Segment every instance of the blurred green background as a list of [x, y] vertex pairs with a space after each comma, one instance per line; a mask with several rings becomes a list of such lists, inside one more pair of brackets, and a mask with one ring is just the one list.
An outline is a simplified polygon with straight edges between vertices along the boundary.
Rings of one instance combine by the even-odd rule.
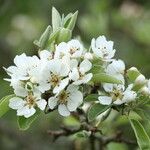
[[[74, 37], [80, 35], [86, 46], [89, 46], [92, 38], [100, 35], [104, 35], [109, 39], [115, 42], [114, 46], [117, 51], [117, 58], [123, 59], [126, 63], [128, 67], [133, 66], [138, 67], [145, 76], [150, 77], [150, 0], [76, 0], [0, 0], [0, 67], [4, 66], [7, 67], [13, 63], [13, 59], [16, 54], [20, 54], [24, 52], [29, 55], [36, 54], [36, 48], [33, 44], [33, 40], [38, 39], [40, 35], [51, 21], [51, 9], [53, 5], [60, 11], [58, 12], [66, 14], [79, 10], [79, 14], [76, 26], [74, 32]], [[0, 119], [0, 150], [53, 150], [65, 150], [73, 149], [77, 150], [88, 149], [85, 139], [76, 140], [76, 139], [61, 138], [54, 143], [51, 142], [51, 137], [45, 132], [49, 129], [58, 129], [62, 123], [74, 123], [71, 119], [64, 122], [60, 116], [55, 112], [43, 117], [36, 121], [33, 125], [27, 132], [19, 131], [17, 126], [15, 112], [11, 111]], [[113, 118], [115, 121], [113, 131], [108, 131], [111, 133], [115, 132], [119, 128], [123, 128], [126, 132], [125, 132], [130, 138], [134, 138], [133, 133], [127, 123], [126, 119], [123, 118], [118, 120], [117, 117]], [[12, 91], [3, 79], [7, 75], [1, 67], [0, 76], [0, 98]], [[120, 150], [137, 149], [129, 146], [128, 147], [122, 144], [116, 144], [112, 143], [108, 147], [109, 150], [114, 150], [118, 148]], [[105, 125], [106, 130], [109, 125]]]

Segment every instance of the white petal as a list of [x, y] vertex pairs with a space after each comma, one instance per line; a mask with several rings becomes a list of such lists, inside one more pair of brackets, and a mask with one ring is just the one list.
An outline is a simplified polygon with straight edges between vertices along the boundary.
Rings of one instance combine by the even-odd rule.
[[25, 60], [27, 56], [26, 57], [25, 53], [24, 53], [20, 55], [18, 55], [14, 58], [14, 62], [16, 66], [20, 66], [20, 63], [21, 65], [25, 63]]
[[64, 104], [60, 104], [58, 107], [58, 112], [63, 116], [69, 116], [70, 114], [69, 110], [67, 108]]
[[106, 70], [107, 73], [110, 74], [115, 74], [119, 73], [120, 74], [124, 74], [125, 66], [124, 62], [121, 60], [112, 60], [114, 61], [110, 64], [108, 66]]
[[71, 84], [67, 87], [67, 91], [70, 93], [74, 93], [72, 92], [78, 91], [79, 87], [79, 86]]
[[61, 58], [68, 53], [68, 50], [67, 43], [63, 42], [59, 44], [56, 48], [55, 54], [54, 58], [60, 59]]
[[60, 86], [56, 86], [53, 90], [53, 94], [54, 92], [55, 94], [60, 92], [61, 91], [68, 85], [69, 81], [69, 79], [68, 78], [61, 80], [60, 84], [58, 85]]
[[33, 115], [36, 111], [33, 107], [29, 108], [29, 106], [24, 106], [26, 107], [23, 107], [17, 110], [17, 115], [20, 116], [25, 116], [23, 117], [28, 118]]
[[66, 64], [62, 62], [61, 65], [61, 69], [59, 73], [59, 75], [63, 77], [68, 75], [70, 70], [70, 68], [69, 64]]
[[13, 109], [18, 109], [23, 107], [25, 103], [25, 101], [22, 101], [24, 100], [18, 97], [14, 97], [10, 99], [9, 102], [9, 107]]
[[83, 80], [84, 85], [86, 83], [87, 83], [92, 79], [93, 75], [94, 74], [90, 73], [86, 75], [85, 75], [82, 80]]
[[56, 107], [58, 100], [56, 97], [50, 97], [48, 100], [48, 105], [50, 109], [54, 109]]
[[70, 62], [70, 67], [71, 69], [79, 67], [78, 66], [78, 61], [75, 59], [71, 59]]
[[115, 100], [113, 103], [116, 105], [120, 105], [124, 103], [124, 101], [119, 99]]
[[35, 114], [36, 111], [35, 108], [32, 107], [28, 110], [31, 111], [27, 114], [24, 114], [24, 117], [27, 118], [28, 118]]
[[124, 93], [123, 101], [125, 102], [129, 102], [135, 100], [136, 96], [137, 96], [136, 92], [128, 90], [127, 89]]
[[71, 93], [71, 94], [69, 98], [70, 98], [67, 104], [67, 109], [68, 107], [69, 111], [75, 111], [78, 106], [83, 102], [83, 96], [81, 92], [79, 91], [75, 91], [77, 92]]
[[40, 51], [39, 55], [41, 59], [48, 60], [52, 59], [52, 53], [51, 53], [47, 50], [43, 50], [41, 51]]
[[98, 98], [99, 102], [103, 105], [110, 105], [112, 102], [112, 98], [107, 96], [99, 96]]
[[54, 59], [50, 61], [49, 65], [50, 71], [54, 74], [59, 75], [59, 74], [61, 70], [61, 60], [55, 59]]
[[107, 92], [112, 92], [113, 90], [113, 84], [108, 83], [104, 83], [103, 86], [104, 90]]
[[36, 102], [36, 103], [38, 107], [42, 110], [44, 110], [46, 106], [47, 103], [46, 100], [42, 99]]
[[78, 68], [73, 68], [73, 69], [69, 74], [69, 79], [73, 80], [74, 81], [78, 80], [79, 78], [79, 73], [77, 69]]
[[82, 74], [83, 73], [84, 73], [90, 70], [92, 66], [91, 62], [88, 60], [86, 59], [82, 61], [79, 67]]

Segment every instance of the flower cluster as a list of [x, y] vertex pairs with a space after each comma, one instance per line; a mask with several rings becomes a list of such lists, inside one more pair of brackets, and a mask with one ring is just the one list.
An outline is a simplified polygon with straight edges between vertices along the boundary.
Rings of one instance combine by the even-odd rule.
[[[23, 54], [15, 57], [14, 62], [15, 66], [11, 66], [8, 68], [6, 70], [11, 79], [7, 79], [5, 80], [10, 81], [10, 85], [13, 87], [16, 97], [11, 99], [9, 105], [13, 109], [17, 109], [17, 116], [23, 116], [27, 118], [31, 116], [35, 113], [37, 108], [38, 108], [44, 111], [47, 105], [50, 109], [54, 109], [58, 107], [58, 110], [61, 115], [66, 116], [70, 115], [70, 112], [75, 111], [78, 106], [82, 104], [83, 100], [83, 95], [80, 90], [80, 86], [89, 82], [93, 75], [89, 72], [92, 66], [91, 62], [87, 59], [83, 57], [84, 55], [84, 49], [81, 43], [77, 40], [72, 40], [67, 43], [63, 42], [56, 46], [55, 52], [50, 52], [46, 50], [39, 51], [39, 57], [35, 56], [30, 57]], [[48, 99], [44, 99], [44, 95], [48, 94]]]
[[[126, 79], [126, 75], [125, 64], [122, 60], [117, 60], [113, 58], [116, 51], [113, 47], [113, 42], [106, 40], [105, 36], [100, 36], [96, 39], [92, 39], [91, 43], [91, 47], [88, 51], [79, 40], [73, 39], [68, 42], [62, 42], [56, 45], [55, 46], [54, 50], [40, 50], [38, 56], [26, 56], [26, 54], [17, 55], [14, 60], [15, 66], [11, 66], [6, 69], [7, 73], [11, 78], [5, 80], [9, 81], [14, 90], [16, 96], [10, 99], [9, 107], [16, 110], [18, 116], [23, 116], [27, 118], [31, 116], [35, 113], [37, 109], [44, 111], [47, 109], [54, 110], [58, 108], [58, 112], [63, 116], [69, 116], [71, 112], [75, 111], [83, 102], [84, 96], [89, 94], [88, 89], [86, 90], [84, 89], [85, 85], [89, 88], [91, 92], [95, 84], [94, 80], [93, 82], [94, 75], [100, 72], [101, 68], [105, 74], [111, 76], [121, 83], [107, 83], [102, 81], [100, 85], [102, 85], [103, 92], [97, 92], [101, 89], [100, 87], [96, 93], [99, 93], [98, 98], [99, 103], [103, 105], [118, 105], [127, 104], [131, 102], [136, 100], [137, 95], [137, 91], [135, 89], [137, 84], [141, 84], [140, 92], [150, 93], [150, 81], [146, 81], [145, 77], [139, 73], [135, 68], [130, 68], [128, 71], [129, 73], [133, 71], [138, 72], [134, 81], [127, 85]], [[96, 73], [92, 70], [98, 63], [98, 67]]]

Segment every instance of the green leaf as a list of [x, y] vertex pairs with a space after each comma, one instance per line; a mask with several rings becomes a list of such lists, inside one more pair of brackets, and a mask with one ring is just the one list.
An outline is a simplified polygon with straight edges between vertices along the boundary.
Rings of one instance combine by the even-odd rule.
[[98, 74], [94, 74], [92, 80], [94, 81], [92, 82], [98, 83], [102, 83], [103, 82], [108, 83], [121, 84], [122, 84], [122, 81], [117, 79], [114, 77], [110, 75], [103, 73], [96, 73]]
[[60, 30], [57, 30], [51, 34], [49, 38], [47, 44], [48, 42], [48, 46], [54, 42], [55, 42], [55, 41], [59, 34]]
[[105, 106], [107, 105], [102, 105], [98, 103], [93, 105], [92, 105], [90, 109], [88, 111], [88, 119], [89, 121], [93, 121], [97, 116], [104, 112], [111, 107], [111, 105]]
[[98, 99], [98, 94], [92, 94], [88, 95], [87, 97], [85, 97], [84, 101], [86, 102], [97, 101]]
[[17, 120], [18, 121], [19, 129], [22, 130], [27, 130], [30, 126], [38, 117], [41, 113], [40, 109], [39, 111], [38, 109], [35, 114], [32, 116], [28, 118], [22, 117], [24, 116], [19, 116]]
[[60, 26], [61, 28], [61, 17], [59, 13], [54, 6], [52, 9], [52, 22], [53, 32], [55, 32]]
[[71, 13], [69, 13], [63, 20], [63, 26], [65, 29], [68, 25], [73, 14]]
[[15, 96], [13, 93], [12, 95], [10, 95], [3, 97], [0, 101], [0, 117], [2, 117], [7, 111], [8, 113], [9, 108], [10, 110], [9, 104], [9, 100]]
[[76, 11], [72, 16], [66, 28], [70, 30], [73, 30], [77, 19], [78, 13], [78, 11]]
[[84, 131], [81, 131], [75, 134], [76, 137], [79, 138], [88, 138], [90, 135], [90, 133], [86, 131], [82, 130]]
[[39, 40], [40, 41], [36, 40], [35, 39], [34, 44], [38, 46], [39, 48], [44, 49], [46, 46], [49, 38], [52, 31], [52, 29], [50, 25], [49, 25], [41, 36]]
[[137, 141], [138, 144], [141, 150], [150, 150], [150, 139], [141, 123], [139, 121], [132, 119], [130, 119], [130, 122], [135, 134]]

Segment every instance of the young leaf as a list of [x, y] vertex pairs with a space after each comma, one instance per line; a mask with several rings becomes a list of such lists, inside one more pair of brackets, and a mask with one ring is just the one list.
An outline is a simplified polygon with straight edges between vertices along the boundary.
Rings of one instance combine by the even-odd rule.
[[98, 83], [103, 83], [101, 82], [109, 83], [122, 84], [122, 81], [117, 79], [114, 77], [110, 75], [103, 73], [98, 73], [93, 75], [93, 80], [92, 78], [93, 82]]
[[44, 49], [46, 46], [49, 38], [52, 31], [52, 29], [50, 25], [49, 25], [41, 36], [39, 40], [40, 41], [36, 40], [35, 39], [34, 44], [38, 46], [39, 48]]
[[60, 26], [61, 28], [61, 17], [59, 13], [54, 6], [52, 9], [52, 22], [53, 32], [55, 32]]
[[130, 119], [130, 122], [135, 134], [137, 141], [138, 144], [141, 150], [150, 150], [150, 139], [141, 123], [139, 121], [132, 119]]
[[47, 43], [49, 43], [46, 45], [49, 45], [55, 42], [55, 41], [59, 34], [60, 30], [57, 30], [51, 34], [49, 38]]
[[111, 105], [105, 106], [107, 105], [102, 105], [98, 103], [93, 105], [92, 105], [90, 109], [88, 111], [88, 119], [89, 121], [93, 121], [97, 116], [104, 112], [111, 107]]
[[72, 30], [73, 30], [77, 19], [78, 11], [76, 11], [72, 16], [67, 26], [67, 29]]
[[84, 101], [86, 102], [97, 101], [98, 99], [98, 94], [92, 94], [88, 95], [87, 97], [85, 97]]
[[8, 105], [9, 105], [9, 100], [15, 96], [13, 93], [12, 95], [10, 95], [3, 97], [0, 101], [0, 117], [1, 117], [10, 109]]
[[37, 110], [35, 114], [32, 116], [28, 118], [22, 117], [24, 116], [19, 116], [17, 120], [18, 121], [19, 129], [22, 130], [27, 130], [33, 122], [37, 119], [41, 112], [40, 110]]

